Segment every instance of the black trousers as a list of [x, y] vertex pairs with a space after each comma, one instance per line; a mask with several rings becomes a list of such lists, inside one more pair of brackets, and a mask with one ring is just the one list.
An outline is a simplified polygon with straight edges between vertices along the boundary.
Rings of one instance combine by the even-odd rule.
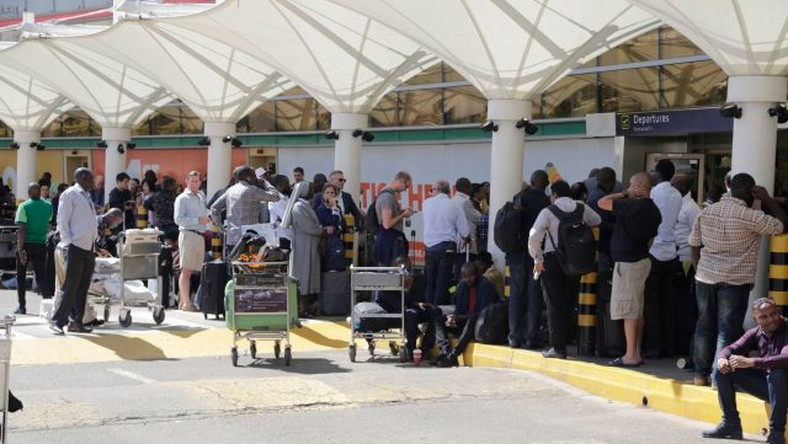
[[[36, 281], [43, 298], [51, 298], [52, 294], [46, 274], [47, 249], [45, 244], [24, 243], [23, 250], [27, 257], [27, 262], [32, 264]], [[16, 265], [17, 277], [17, 288], [19, 307], [26, 307], [26, 278], [27, 264], [22, 264], [19, 259], [19, 255], [17, 255]]]
[[425, 267], [426, 287], [426, 301], [434, 305], [445, 305], [449, 303], [449, 295], [448, 290], [452, 279], [453, 269], [455, 262], [456, 242], [443, 242], [426, 249]]
[[652, 268], [646, 282], [644, 308], [644, 353], [650, 357], [660, 357], [669, 358], [674, 356], [675, 348], [675, 328], [676, 321], [674, 289], [674, 281], [683, 278], [683, 269], [678, 258], [667, 261], [660, 261], [651, 256]]
[[417, 339], [420, 333], [418, 324], [427, 323], [428, 326], [422, 342], [422, 350], [425, 357], [429, 355], [435, 344], [434, 318], [441, 318], [441, 309], [436, 307], [424, 309], [418, 308], [407, 308], [404, 315], [405, 328], [408, 351], [412, 357], [412, 353], [416, 346]]
[[545, 302], [547, 308], [550, 345], [560, 352], [566, 352], [566, 348], [572, 338], [575, 302], [578, 298], [579, 284], [579, 277], [572, 277], [565, 274], [555, 254], [551, 252], [544, 255], [544, 263], [545, 269], [541, 276], [541, 281]]
[[80, 323], [84, 314], [88, 291], [91, 281], [95, 265], [95, 252], [88, 250], [84, 250], [74, 245], [68, 245], [65, 258], [66, 266], [66, 276], [61, 291], [61, 296], [52, 319], [58, 326], [63, 327], [69, 322], [69, 314], [75, 322]]
[[[462, 354], [469, 343], [474, 340], [476, 322], [478, 317], [478, 313], [468, 315], [464, 323], [459, 320], [456, 327], [447, 327], [445, 324], [446, 320], [446, 316], [437, 316], [434, 321], [436, 341], [441, 352], [446, 355], [453, 354], [457, 356]], [[458, 342], [452, 352], [448, 336], [449, 332], [458, 336]]]

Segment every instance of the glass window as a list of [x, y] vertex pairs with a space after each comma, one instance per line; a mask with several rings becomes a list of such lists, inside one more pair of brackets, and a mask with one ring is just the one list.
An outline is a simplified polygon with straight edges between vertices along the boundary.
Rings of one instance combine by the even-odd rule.
[[660, 28], [661, 52], [661, 58], [673, 58], [701, 54], [705, 53], [687, 38], [674, 29], [668, 26]]
[[442, 63], [435, 63], [435, 64], [418, 74], [417, 74], [402, 84], [405, 85], [416, 85], [427, 84], [440, 83], [442, 80]]
[[727, 82], [727, 75], [712, 61], [672, 65], [665, 65], [661, 70], [663, 94], [663, 105], [667, 107], [683, 107], [700, 106], [721, 104], [725, 102]]
[[249, 113], [246, 117], [248, 124], [248, 131], [254, 133], [270, 132], [275, 131], [276, 126], [275, 115], [275, 102], [271, 101], [267, 101]]
[[466, 81], [466, 79], [452, 67], [446, 63], [442, 63], [443, 69], [443, 78], [445, 82], [451, 82]]
[[486, 121], [487, 100], [474, 86], [466, 86], [466, 87], [445, 88], [444, 106], [448, 124], [456, 124], [479, 123]]
[[659, 94], [659, 68], [641, 68], [609, 72], [599, 74], [601, 85], [601, 98], [602, 112], [640, 111], [659, 108], [660, 101]]
[[442, 89], [430, 90], [424, 90], [399, 92], [399, 126], [437, 125], [443, 124]]
[[658, 34], [657, 29], [647, 33], [618, 46], [602, 54], [599, 58], [599, 65], [613, 65], [639, 62], [647, 60], [654, 60], [658, 58]]
[[172, 135], [181, 134], [182, 132], [180, 120], [180, 107], [178, 106], [169, 105], [159, 109], [157, 113], [150, 118], [151, 135]]
[[12, 135], [12, 130], [5, 123], [1, 122], [0, 123], [0, 137], [11, 137]]
[[[48, 125], [43, 129], [42, 134], [43, 137], [62, 137], [62, 124], [61, 117], [54, 120]], [[5, 125], [2, 126], [5, 127]]]
[[565, 77], [549, 88], [542, 96], [542, 118], [583, 117], [590, 113], [597, 113], [597, 98], [596, 75], [591, 74], [589, 75], [582, 75]]
[[151, 135], [151, 119], [150, 117], [135, 127], [132, 131], [132, 135]]
[[398, 121], [398, 92], [390, 92], [381, 99], [370, 114], [370, 123], [372, 127], [391, 127], [398, 126], [399, 122]]
[[276, 109], [276, 131], [313, 131], [317, 129], [316, 116], [316, 104], [314, 99], [295, 99], [293, 100], [279, 100], [275, 101]]
[[317, 130], [326, 130], [330, 129], [331, 121], [331, 114], [325, 107], [318, 103], [317, 104]]
[[189, 107], [182, 103], [178, 105], [180, 112], [180, 121], [182, 134], [204, 134], [203, 122]]
[[87, 114], [81, 110], [72, 110], [72, 111], [65, 112], [61, 118], [62, 124], [62, 136], [67, 137], [80, 137], [89, 136], [93, 134], [91, 127], [91, 120]]

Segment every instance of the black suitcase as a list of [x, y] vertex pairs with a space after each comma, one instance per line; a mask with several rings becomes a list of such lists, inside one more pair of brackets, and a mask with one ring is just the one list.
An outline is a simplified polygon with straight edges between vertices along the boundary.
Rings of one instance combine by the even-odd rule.
[[610, 313], [610, 297], [612, 289], [610, 283], [600, 279], [597, 286], [598, 294], [596, 337], [597, 342], [596, 346], [597, 354], [601, 357], [613, 358], [623, 356], [626, 351], [626, 344], [625, 340], [622, 320], [615, 321], [611, 320]]
[[209, 314], [213, 314], [217, 320], [225, 316], [224, 295], [225, 287], [229, 279], [228, 267], [224, 261], [220, 260], [214, 260], [203, 265], [200, 281], [202, 296], [200, 307], [206, 320]]
[[324, 314], [329, 316], [348, 315], [350, 312], [350, 277], [347, 272], [337, 271], [331, 272], [323, 272], [321, 278], [321, 289], [320, 300], [321, 310]]

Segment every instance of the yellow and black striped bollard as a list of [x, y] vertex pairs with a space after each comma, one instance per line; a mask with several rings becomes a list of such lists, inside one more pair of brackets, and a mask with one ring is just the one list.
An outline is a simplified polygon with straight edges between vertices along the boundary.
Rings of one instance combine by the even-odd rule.
[[[585, 356], [593, 356], [595, 353], [595, 336], [597, 317], [596, 309], [597, 303], [597, 285], [598, 275], [595, 270], [582, 276], [580, 280], [580, 285], [578, 299], [578, 318], [577, 322], [578, 326], [578, 355]], [[599, 239], [599, 228], [594, 226], [593, 230], [595, 239]]]
[[223, 246], [222, 235], [218, 232], [218, 228], [214, 225], [211, 229], [213, 235], [211, 241], [211, 246], [212, 258], [215, 260], [223, 258], [223, 254], [222, 250]]
[[769, 290], [768, 292], [769, 296], [776, 301], [777, 305], [781, 308], [783, 315], [788, 314], [788, 235], [781, 235], [777, 236], [772, 236], [770, 242]]
[[142, 205], [138, 205], [137, 210], [137, 229], [144, 229], [148, 227], [148, 210]]
[[351, 214], [345, 214], [344, 217], [345, 226], [345, 230], [343, 234], [343, 240], [345, 248], [345, 257], [347, 261], [348, 265], [352, 264], [354, 259], [355, 231], [355, 217]]
[[507, 264], [505, 267], [504, 274], [504, 298], [509, 298], [511, 294], [511, 281], [510, 268]]

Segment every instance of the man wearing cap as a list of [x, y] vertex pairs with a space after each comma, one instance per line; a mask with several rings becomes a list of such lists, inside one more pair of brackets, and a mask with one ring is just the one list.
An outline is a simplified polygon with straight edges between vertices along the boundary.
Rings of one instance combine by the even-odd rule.
[[657, 235], [654, 239], [649, 252], [652, 264], [650, 273], [646, 283], [644, 309], [644, 358], [672, 357], [674, 353], [674, 324], [675, 315], [672, 300], [672, 289], [674, 276], [683, 272], [678, 256], [675, 228], [682, 205], [682, 196], [670, 183], [675, 173], [675, 167], [669, 159], [660, 159], [651, 172], [652, 181], [654, 185], [650, 193], [650, 198], [659, 209], [662, 219]]

